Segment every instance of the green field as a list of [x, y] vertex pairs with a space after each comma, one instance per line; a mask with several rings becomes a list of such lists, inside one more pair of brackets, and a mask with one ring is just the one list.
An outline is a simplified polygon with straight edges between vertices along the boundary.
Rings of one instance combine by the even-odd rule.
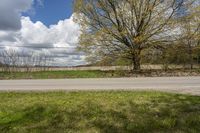
[[73, 78], [110, 78], [129, 77], [133, 77], [144, 76], [148, 77], [155, 76], [153, 77], [164, 76], [200, 76], [200, 69], [188, 70], [187, 68], [186, 70], [180, 69], [172, 69], [167, 71], [161, 70], [143, 70], [139, 72], [135, 72], [119, 70], [112, 71], [90, 70], [75, 70], [57, 71], [48, 71], [30, 72], [0, 72], [0, 80], [3, 79], [54, 79]]
[[83, 70], [69, 70], [67, 71], [50, 71], [32, 72], [9, 72], [11, 73], [5, 72], [0, 72], [0, 79], [54, 79], [71, 78], [95, 78], [112, 77], [116, 77], [120, 76], [117, 72], [116, 74], [112, 71], [108, 71], [90, 70], [89, 71]]
[[200, 133], [200, 97], [196, 96], [183, 95], [154, 92], [133, 92], [112, 91], [108, 92], [54, 92], [38, 93], [34, 92], [30, 93], [16, 92], [0, 92], [0, 133], [62, 133], [67, 132], [93, 133], [97, 132], [102, 133], [145, 133], [149, 132], [162, 133]]

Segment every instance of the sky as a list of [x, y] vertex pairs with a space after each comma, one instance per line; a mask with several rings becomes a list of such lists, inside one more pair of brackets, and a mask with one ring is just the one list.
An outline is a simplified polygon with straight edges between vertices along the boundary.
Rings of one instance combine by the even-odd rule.
[[80, 26], [73, 21], [74, 14], [73, 13], [73, 0], [11, 0], [0, 0], [0, 53], [3, 51], [12, 49], [20, 53], [29, 53], [51, 55], [53, 59], [52, 65], [59, 66], [73, 66], [85, 64], [85, 58], [84, 54], [76, 51], [76, 48], [78, 44], [78, 40], [80, 33]]
[[72, 15], [73, 11], [73, 0], [40, 0], [42, 1], [37, 1], [33, 3], [33, 10], [29, 10], [29, 12], [26, 12], [21, 15], [28, 16], [29, 16], [33, 22], [40, 21], [41, 21], [47, 26], [54, 24], [56, 24], [59, 20], [63, 20], [70, 17]]

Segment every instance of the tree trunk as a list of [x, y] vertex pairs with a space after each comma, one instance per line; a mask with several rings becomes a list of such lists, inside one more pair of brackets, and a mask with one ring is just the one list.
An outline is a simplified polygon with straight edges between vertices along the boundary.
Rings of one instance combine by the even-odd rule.
[[193, 54], [192, 47], [189, 43], [189, 55], [190, 67], [191, 71], [193, 68]]
[[140, 55], [134, 55], [132, 60], [133, 66], [133, 70], [136, 71], [140, 71], [141, 69], [141, 61], [140, 63], [141, 60]]

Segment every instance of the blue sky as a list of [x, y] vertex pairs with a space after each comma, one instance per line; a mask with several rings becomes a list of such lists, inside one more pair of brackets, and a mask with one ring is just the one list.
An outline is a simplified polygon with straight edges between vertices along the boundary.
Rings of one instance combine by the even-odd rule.
[[40, 21], [47, 26], [54, 24], [56, 24], [59, 20], [63, 20], [70, 17], [72, 15], [73, 9], [73, 0], [40, 0], [42, 1], [42, 5], [40, 4], [36, 1], [33, 6], [33, 11], [27, 12], [29, 13], [24, 13], [23, 16], [29, 16], [33, 22]]

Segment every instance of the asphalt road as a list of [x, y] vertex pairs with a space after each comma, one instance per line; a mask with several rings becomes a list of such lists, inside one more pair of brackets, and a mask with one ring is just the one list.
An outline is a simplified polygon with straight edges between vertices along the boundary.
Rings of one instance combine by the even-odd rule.
[[64, 79], [36, 80], [0, 80], [0, 91], [52, 91], [63, 90], [67, 91], [86, 90], [155, 90], [171, 92], [180, 93], [184, 93], [196, 95], [200, 95], [200, 77], [156, 77], [152, 78], [112, 78], [106, 79], [108, 78], [100, 79]]

